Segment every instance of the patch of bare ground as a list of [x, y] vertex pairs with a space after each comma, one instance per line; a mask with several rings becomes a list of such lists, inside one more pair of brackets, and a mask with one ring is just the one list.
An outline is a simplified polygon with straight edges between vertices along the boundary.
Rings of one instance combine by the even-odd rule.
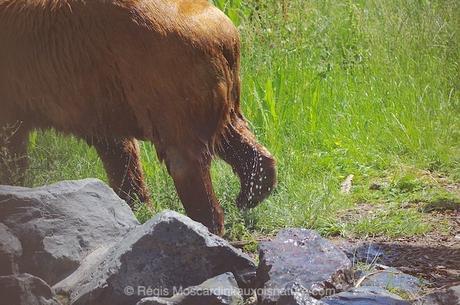
[[382, 205], [365, 203], [361, 203], [356, 206], [356, 207], [340, 212], [340, 214], [339, 221], [345, 223], [356, 222], [362, 219], [368, 218], [377, 213], [384, 210], [386, 208]]
[[434, 182], [435, 182], [444, 188], [445, 190], [458, 196], [460, 196], [460, 183], [451, 181], [451, 180], [441, 173], [436, 173], [428, 171], [422, 171], [422, 176]]
[[[426, 215], [426, 221], [429, 221], [433, 229], [428, 234], [407, 237], [391, 238], [383, 236], [379, 236], [363, 238], [355, 237], [344, 238], [336, 237], [331, 240], [343, 249], [349, 252], [351, 251], [367, 253], [369, 257], [363, 259], [370, 263], [376, 263], [397, 268], [403, 272], [413, 275], [425, 280], [427, 284], [427, 290], [443, 287], [447, 287], [460, 284], [460, 211], [457, 209], [452, 210], [434, 211]], [[366, 208], [360, 210], [366, 214]]]

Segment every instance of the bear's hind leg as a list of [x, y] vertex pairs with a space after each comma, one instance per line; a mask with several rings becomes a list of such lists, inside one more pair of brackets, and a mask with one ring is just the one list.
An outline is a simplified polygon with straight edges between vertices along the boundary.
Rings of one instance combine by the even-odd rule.
[[95, 137], [91, 138], [87, 136], [86, 140], [88, 144], [94, 146], [101, 159], [109, 179], [110, 185], [119, 196], [128, 203], [129, 206], [133, 209], [136, 202], [149, 203], [150, 199], [149, 193], [144, 180], [144, 176], [140, 159], [140, 155], [139, 146], [137, 140], [133, 138], [109, 138], [105, 137], [101, 138]]
[[168, 170], [174, 181], [175, 186], [179, 196], [188, 216], [194, 220], [203, 223], [213, 233], [219, 235], [223, 235], [224, 231], [224, 215], [223, 210], [216, 197], [213, 190], [210, 173], [211, 157], [198, 154], [189, 153], [180, 149], [168, 149], [166, 156], [166, 163]]
[[25, 181], [25, 174], [28, 167], [28, 159], [27, 152], [28, 136], [30, 129], [27, 124], [22, 121], [17, 121], [13, 123], [0, 122], [0, 185], [24, 185]]

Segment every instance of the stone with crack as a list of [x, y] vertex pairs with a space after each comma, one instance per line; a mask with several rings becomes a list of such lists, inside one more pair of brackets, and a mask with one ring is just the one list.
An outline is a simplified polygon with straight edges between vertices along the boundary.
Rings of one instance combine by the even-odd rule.
[[35, 188], [30, 188], [11, 186], [0, 186], [0, 223], [7, 227], [9, 232], [17, 238], [22, 245], [22, 253], [14, 260], [20, 272], [24, 272], [39, 276], [51, 285], [63, 279], [78, 268], [81, 260], [88, 254], [103, 244], [109, 244], [119, 240], [130, 230], [139, 224], [128, 205], [115, 194], [112, 189], [97, 179], [85, 179], [77, 181], [66, 181], [47, 186]]
[[0, 304], [17, 305], [60, 305], [56, 297], [52, 288], [45, 282], [39, 278], [29, 274], [24, 273], [22, 274], [16, 274], [5, 276], [0, 276]]
[[133, 230], [123, 239], [112, 247], [104, 250], [89, 261], [89, 267], [84, 264], [72, 275], [54, 286], [59, 294], [67, 295], [72, 305], [117, 305], [134, 304], [144, 297], [153, 296], [169, 297], [173, 295], [173, 291], [179, 287], [195, 286], [215, 276], [228, 272], [233, 273], [240, 287], [252, 287], [256, 269], [254, 262], [243, 252], [233, 247], [225, 240], [209, 232], [207, 228], [185, 216], [171, 211], [166, 211], [157, 215], [151, 220]]
[[0, 223], [0, 275], [8, 275], [14, 273], [18, 273], [18, 261], [22, 254], [22, 246], [20, 242], [16, 237], [9, 229], [9, 228], [2, 223]]
[[232, 273], [226, 273], [210, 279], [197, 286], [189, 287], [170, 298], [155, 297], [145, 298], [138, 302], [137, 305], [204, 305], [202, 304], [211, 305], [239, 305], [243, 304], [243, 299], [241, 295], [235, 279]]

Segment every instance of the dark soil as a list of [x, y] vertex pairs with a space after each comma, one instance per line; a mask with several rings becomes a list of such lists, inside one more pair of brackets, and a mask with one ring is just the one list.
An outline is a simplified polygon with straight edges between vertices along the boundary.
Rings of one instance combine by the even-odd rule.
[[[434, 230], [426, 235], [397, 238], [380, 237], [358, 238], [334, 238], [331, 240], [345, 250], [358, 249], [361, 254], [361, 260], [367, 260], [367, 263], [376, 264], [380, 264], [397, 268], [405, 273], [413, 275], [425, 280], [427, 284], [427, 288], [436, 288], [453, 286], [460, 284], [460, 210], [455, 210], [433, 211], [428, 215]], [[436, 223], [448, 222], [449, 232], [445, 232], [445, 230], [437, 230]], [[369, 257], [363, 257], [362, 253], [367, 253]]]

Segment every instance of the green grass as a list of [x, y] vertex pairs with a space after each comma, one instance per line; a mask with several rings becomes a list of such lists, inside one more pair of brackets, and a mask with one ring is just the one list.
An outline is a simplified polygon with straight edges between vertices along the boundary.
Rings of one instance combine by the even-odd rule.
[[[445, 197], [458, 203], [458, 194], [446, 191], [445, 184], [460, 183], [460, 71], [459, 67], [460, 47], [459, 27], [460, 4], [457, 0], [357, 1], [304, 0], [279, 1], [268, 0], [216, 1], [238, 25], [242, 39], [242, 97], [244, 112], [258, 138], [277, 158], [279, 173], [279, 184], [274, 194], [258, 207], [246, 213], [239, 212], [232, 204], [239, 190], [238, 182], [228, 166], [219, 160], [213, 164], [214, 186], [226, 212], [227, 238], [252, 240], [255, 236], [270, 234], [283, 227], [296, 226], [314, 228], [325, 234], [343, 234], [400, 236], [422, 234], [432, 229], [418, 206]], [[32, 164], [28, 180], [29, 185], [38, 185], [65, 179], [96, 177], [106, 180], [101, 164], [94, 151], [75, 139], [56, 136], [53, 132], [33, 134], [30, 148]], [[148, 184], [152, 192], [155, 211], [167, 208], [182, 211], [170, 177], [158, 162], [151, 144], [142, 143], [142, 156]], [[364, 203], [379, 206], [380, 211], [357, 220], [342, 220], [341, 216], [346, 209], [357, 208]], [[355, 176], [351, 195], [340, 194], [340, 184], [349, 173]], [[150, 217], [151, 209], [143, 208], [138, 214], [143, 221]], [[368, 187], [376, 181], [383, 184], [379, 190], [372, 190]]]

